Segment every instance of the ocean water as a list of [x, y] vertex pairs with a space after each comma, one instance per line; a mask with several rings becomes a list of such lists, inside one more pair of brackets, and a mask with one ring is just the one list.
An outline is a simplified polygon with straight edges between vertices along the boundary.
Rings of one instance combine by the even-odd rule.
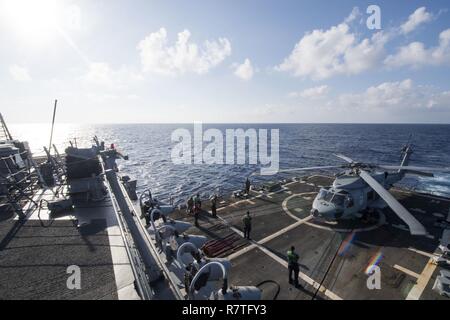
[[[216, 128], [225, 133], [226, 129], [247, 128], [264, 129], [279, 129], [280, 145], [280, 168], [288, 168], [342, 164], [342, 160], [335, 157], [332, 153], [342, 153], [358, 161], [396, 165], [400, 163], [400, 151], [403, 145], [407, 143], [411, 134], [414, 153], [411, 159], [410, 165], [439, 166], [450, 167], [450, 125], [399, 124], [212, 124], [203, 125], [203, 129]], [[172, 198], [176, 204], [184, 201], [188, 196], [198, 192], [205, 196], [217, 192], [224, 194], [243, 187], [245, 178], [259, 166], [251, 165], [174, 165], [171, 159], [171, 150], [176, 144], [170, 140], [172, 132], [180, 127], [193, 131], [193, 124], [126, 124], [90, 125], [56, 124], [53, 141], [61, 153], [71, 140], [81, 147], [89, 147], [92, 143], [92, 138], [95, 134], [108, 145], [113, 142], [124, 154], [129, 154], [129, 161], [120, 161], [119, 167], [121, 171], [138, 180], [138, 192], [148, 188], [163, 201]], [[42, 153], [43, 146], [49, 144], [50, 124], [17, 124], [10, 126], [10, 131], [15, 138], [29, 141], [31, 149], [37, 154]], [[437, 174], [434, 178], [426, 177], [408, 176], [399, 184], [416, 190], [450, 197], [450, 174]], [[279, 179], [293, 175], [299, 176], [299, 173], [251, 178], [253, 183]]]

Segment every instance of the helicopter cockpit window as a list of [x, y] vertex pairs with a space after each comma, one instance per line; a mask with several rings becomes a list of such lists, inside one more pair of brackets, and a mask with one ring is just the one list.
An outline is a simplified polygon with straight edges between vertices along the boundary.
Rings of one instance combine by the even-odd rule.
[[335, 193], [331, 201], [334, 204], [338, 206], [343, 206], [346, 198], [346, 196], [336, 193]]
[[333, 197], [334, 194], [328, 190], [326, 189], [321, 189], [318, 196], [318, 200], [323, 200], [329, 202], [330, 202]]

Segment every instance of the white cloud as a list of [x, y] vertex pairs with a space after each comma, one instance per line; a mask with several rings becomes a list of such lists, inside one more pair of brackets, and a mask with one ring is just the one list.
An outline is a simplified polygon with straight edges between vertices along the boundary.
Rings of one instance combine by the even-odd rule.
[[295, 76], [303, 77], [310, 76], [314, 80], [318, 80], [325, 79], [340, 74], [358, 74], [374, 67], [381, 61], [384, 54], [384, 45], [389, 38], [381, 32], [377, 32], [370, 38], [366, 38], [361, 41], [358, 40], [356, 35], [350, 31], [350, 28], [347, 22], [355, 19], [358, 13], [353, 10], [350, 15], [344, 22], [325, 31], [317, 29], [304, 35], [296, 45], [290, 55], [279, 65], [275, 70], [291, 72]]
[[32, 79], [27, 68], [17, 65], [11, 65], [9, 68], [9, 72], [11, 76], [15, 81], [22, 82], [27, 82], [32, 80]]
[[92, 84], [107, 85], [112, 85], [113, 81], [113, 71], [110, 67], [109, 64], [102, 62], [94, 62], [89, 65], [89, 69], [87, 75], [86, 73], [85, 80], [88, 82]]
[[101, 86], [112, 89], [116, 89], [125, 87], [131, 83], [143, 79], [142, 75], [139, 74], [132, 71], [128, 68], [124, 66], [116, 70], [112, 68], [108, 63], [104, 62], [94, 62], [89, 64], [87, 73], [81, 79], [89, 85], [94, 85]]
[[342, 106], [355, 107], [361, 107], [371, 109], [402, 105], [413, 87], [411, 79], [407, 79], [400, 82], [386, 82], [379, 85], [370, 87], [364, 93], [350, 94], [344, 94], [340, 95], [338, 101]]
[[325, 98], [327, 94], [329, 91], [329, 87], [326, 85], [321, 85], [323, 86], [319, 86], [305, 89], [305, 90], [298, 92], [293, 92], [288, 95], [291, 97], [301, 97], [307, 99], [314, 99]]
[[[439, 87], [415, 84], [410, 78], [398, 81], [384, 82], [361, 90], [333, 95], [329, 94], [325, 99], [305, 99], [287, 104], [284, 108], [285, 112], [282, 121], [291, 121], [295, 119], [299, 122], [330, 122], [334, 123], [341, 122], [374, 123], [392, 122], [396, 123], [419, 122], [448, 122], [450, 111], [450, 90], [443, 91]], [[277, 110], [272, 115], [278, 122], [283, 110]]]
[[356, 19], [362, 15], [358, 7], [354, 7], [349, 15], [344, 21], [347, 24], [352, 22]]
[[433, 47], [427, 49], [422, 42], [413, 42], [408, 45], [399, 48], [396, 54], [388, 56], [385, 60], [385, 64], [391, 67], [396, 67], [407, 66], [418, 67], [424, 65], [445, 65], [450, 64], [450, 28], [440, 33], [439, 38], [439, 46]]
[[225, 38], [221, 38], [211, 41], [205, 41], [203, 46], [190, 42], [191, 33], [188, 30], [178, 33], [177, 40], [174, 45], [168, 45], [167, 33], [165, 28], [162, 28], [158, 31], [150, 34], [138, 44], [137, 48], [140, 54], [143, 71], [166, 75], [178, 75], [190, 72], [199, 74], [203, 74], [220, 64], [223, 60], [231, 54], [231, 45], [229, 40]]
[[235, 75], [243, 80], [247, 81], [251, 79], [253, 77], [254, 73], [254, 69], [252, 65], [250, 60], [248, 59], [249, 58], [245, 59], [244, 63], [237, 65], [234, 73]]
[[[421, 110], [440, 110], [445, 109], [450, 111], [450, 92], [440, 92], [431, 87], [415, 85], [411, 79], [406, 79], [402, 81], [392, 82], [386, 82], [379, 85], [370, 87], [365, 91], [361, 93], [351, 94], [341, 94], [336, 101], [328, 102], [336, 106], [336, 102], [341, 108], [348, 109], [356, 109], [360, 111], [368, 111], [381, 110], [385, 109], [389, 111], [398, 110], [408, 111]], [[409, 114], [405, 114], [406, 119]]]
[[400, 29], [403, 34], [407, 34], [411, 32], [417, 28], [418, 26], [422, 24], [430, 21], [433, 19], [433, 15], [431, 13], [427, 12], [425, 7], [421, 7], [414, 11], [415, 12], [410, 15], [408, 19], [405, 23], [401, 25]]

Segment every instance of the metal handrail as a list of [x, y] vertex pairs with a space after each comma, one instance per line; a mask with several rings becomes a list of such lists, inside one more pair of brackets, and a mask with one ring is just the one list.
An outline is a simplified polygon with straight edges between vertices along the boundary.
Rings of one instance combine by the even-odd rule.
[[[137, 219], [138, 224], [143, 232], [148, 244], [151, 246], [151, 249], [157, 263], [161, 269], [169, 283], [170, 287], [176, 298], [180, 300], [184, 300], [184, 296], [178, 287], [176, 282], [169, 270], [165, 264], [162, 260], [154, 243], [149, 234], [145, 228], [141, 220], [137, 214], [133, 204], [131, 200], [125, 190], [123, 184], [119, 184], [123, 192], [124, 192], [125, 198], [134, 214]], [[159, 232], [155, 229], [155, 234]]]
[[[136, 280], [136, 286], [138, 287], [138, 291], [141, 293], [141, 297], [145, 299], [150, 299], [152, 295], [151, 291], [144, 285], [142, 283], [139, 279], [142, 279], [143, 273], [139, 272], [134, 262], [138, 262], [140, 258], [133, 254], [129, 243], [130, 239], [129, 238], [129, 234], [126, 229], [124, 221], [123, 221], [120, 213], [120, 209], [117, 203], [117, 201], [108, 183], [106, 184], [111, 200], [122, 237], [124, 241], [126, 251], [134, 277]], [[102, 160], [100, 162], [103, 172], [105, 172]]]

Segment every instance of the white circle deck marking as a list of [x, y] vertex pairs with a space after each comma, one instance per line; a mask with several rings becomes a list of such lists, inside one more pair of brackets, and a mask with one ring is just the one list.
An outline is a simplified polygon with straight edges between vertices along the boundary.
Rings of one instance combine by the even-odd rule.
[[[352, 228], [334, 228], [322, 225], [319, 225], [313, 222], [305, 221], [304, 224], [316, 228], [336, 232], [348, 233], [353, 232], [358, 233], [362, 232], [366, 232], [374, 230], [380, 227], [385, 224], [386, 218], [384, 214], [380, 211], [378, 211], [379, 217], [378, 222], [375, 224], [367, 227], [350, 229]], [[288, 201], [295, 197], [298, 197], [303, 195], [317, 193], [315, 192], [309, 192], [305, 193], [300, 193], [291, 195], [284, 200], [282, 204], [283, 209], [289, 216], [298, 221], [303, 220], [292, 213], [291, 213], [287, 206]]]
[[308, 192], [304, 193], [301, 193], [293, 194], [284, 199], [284, 200], [282, 203], [282, 209], [291, 217], [295, 220], [299, 221], [302, 220], [302, 219], [291, 213], [289, 209], [287, 207], [287, 202], [291, 199], [295, 197], [301, 196], [303, 195], [317, 193], [315, 192]]

